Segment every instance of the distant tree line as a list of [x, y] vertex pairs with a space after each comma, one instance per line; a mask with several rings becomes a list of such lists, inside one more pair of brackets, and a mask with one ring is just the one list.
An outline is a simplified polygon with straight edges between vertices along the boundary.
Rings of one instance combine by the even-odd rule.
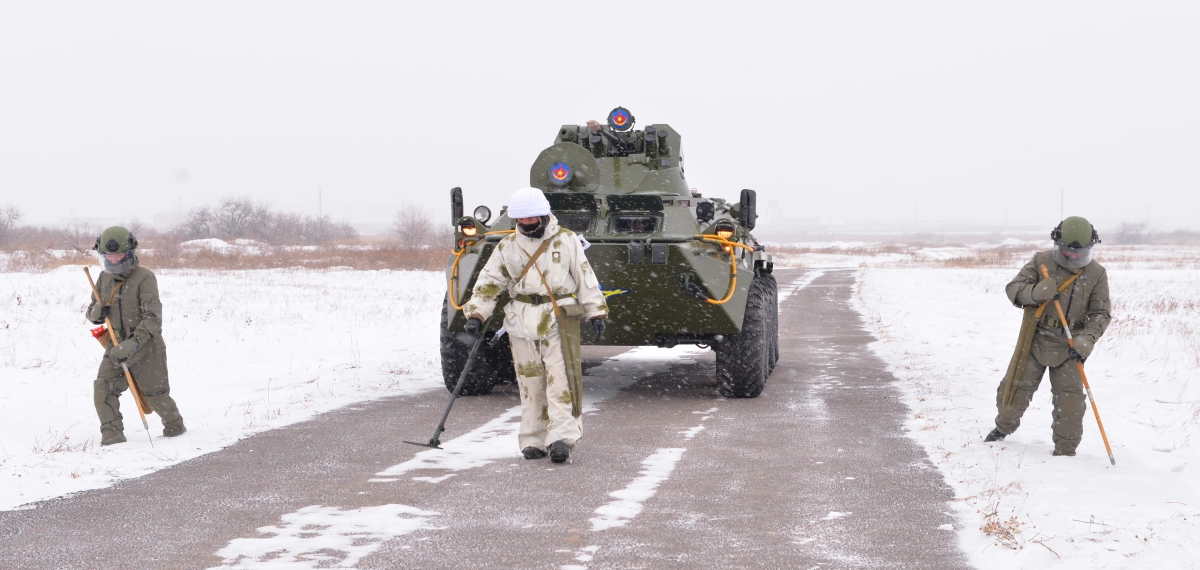
[[173, 228], [172, 232], [182, 241], [215, 238], [225, 240], [250, 239], [272, 245], [319, 245], [335, 242], [357, 240], [360, 234], [347, 222], [335, 222], [328, 216], [309, 216], [275, 211], [271, 206], [243, 197], [223, 198], [215, 207], [204, 206], [192, 210], [182, 222]]
[[431, 247], [451, 247], [453, 239], [453, 228], [449, 223], [439, 224], [426, 208], [411, 204], [403, 204], [394, 216], [391, 231], [391, 237], [395, 243], [401, 247], [412, 249]]

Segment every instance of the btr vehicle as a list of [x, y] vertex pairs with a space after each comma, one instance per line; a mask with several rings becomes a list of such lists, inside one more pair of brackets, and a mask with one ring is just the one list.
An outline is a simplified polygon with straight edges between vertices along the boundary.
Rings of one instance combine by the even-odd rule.
[[[536, 157], [530, 170], [529, 185], [544, 192], [560, 225], [584, 237], [585, 253], [599, 279], [610, 311], [605, 337], [595, 344], [590, 323], [581, 322], [583, 344], [671, 347], [682, 343], [710, 347], [716, 352], [716, 372], [721, 396], [745, 398], [758, 396], [779, 357], [777, 295], [772, 258], [751, 234], [756, 220], [756, 192], [742, 189], [737, 202], [705, 197], [690, 188], [685, 178], [680, 134], [665, 123], [634, 129], [634, 115], [620, 106], [609, 113], [607, 124], [565, 125], [558, 130], [553, 143]], [[445, 268], [448, 288], [441, 319], [441, 356], [445, 385], [452, 390], [459, 377], [474, 339], [462, 329], [467, 317], [460, 311], [496, 244], [516, 227], [503, 206], [494, 221], [489, 207], [479, 205], [469, 217], [464, 215], [462, 189], [450, 190], [455, 249]], [[462, 394], [486, 394], [498, 383], [516, 381], [507, 335], [495, 336], [503, 319], [496, 318], [485, 333], [489, 340], [466, 379]]]

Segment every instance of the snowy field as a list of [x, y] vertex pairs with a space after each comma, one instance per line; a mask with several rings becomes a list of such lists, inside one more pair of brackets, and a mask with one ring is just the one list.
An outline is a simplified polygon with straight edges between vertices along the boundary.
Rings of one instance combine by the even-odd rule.
[[907, 427], [957, 493], [962, 546], [975, 566], [983, 569], [1042, 568], [1194, 568], [1200, 558], [1200, 452], [1194, 439], [1200, 427], [1200, 273], [1190, 252], [1145, 250], [1097, 256], [1109, 268], [1113, 322], [1085, 366], [1118, 465], [1111, 467], [1090, 408], [1084, 423], [1084, 438], [1076, 457], [1052, 457], [1049, 379], [1045, 379], [1018, 431], [996, 445], [981, 442], [994, 425], [996, 388], [1008, 365], [1022, 314], [1008, 303], [1003, 288], [1018, 268], [992, 269], [924, 268], [872, 268], [860, 270], [856, 299], [869, 330], [880, 340], [872, 345], [899, 379], [912, 414]]
[[[1088, 364], [1088, 372], [1118, 463], [1110, 468], [1092, 416], [1086, 417], [1084, 441], [1076, 458], [1051, 458], [1049, 385], [1045, 381], [1020, 429], [1001, 444], [982, 444], [982, 438], [992, 427], [995, 388], [1007, 365], [1021, 316], [1003, 296], [1003, 287], [1039, 242], [1003, 246], [1022, 251], [1010, 266], [959, 268], [957, 260], [988, 249], [971, 247], [871, 250], [870, 244], [850, 244], [788, 261], [812, 267], [860, 267], [855, 299], [867, 327], [880, 340], [873, 345], [899, 379], [912, 415], [907, 427], [956, 491], [961, 545], [978, 568], [1186, 568], [1200, 556], [1200, 490], [1195, 482], [1200, 456], [1191, 438], [1200, 426], [1200, 273], [1194, 248], [1108, 248], [1097, 257], [1110, 268], [1114, 321]], [[42, 273], [0, 273], [0, 459], [0, 510], [107, 485], [217, 450], [251, 434], [284, 426], [360, 400], [442, 389], [435, 328], [445, 285], [439, 272], [320, 270], [160, 271], [173, 392], [190, 430], [182, 438], [162, 439], [159, 418], [150, 415], [152, 448], [128, 397], [123, 398], [128, 443], [102, 449], [90, 392], [101, 350], [81, 315], [90, 295], [79, 265]], [[648, 466], [642, 486], [652, 489], [661, 473], [673, 456]], [[612, 525], [622, 517], [597, 511], [596, 525]], [[631, 354], [627, 358], [674, 359], [686, 355]], [[384, 470], [380, 482], [397, 475]]]
[[167, 270], [157, 272], [161, 292], [172, 392], [190, 432], [173, 440], [161, 437], [162, 425], [157, 415], [148, 416], [152, 446], [127, 393], [121, 398], [128, 443], [100, 448], [98, 425], [92, 399], [92, 386], [102, 349], [88, 332], [92, 325], [81, 316], [91, 294], [80, 266], [66, 266], [47, 273], [0, 273], [0, 393], [0, 509], [112, 484], [116, 480], [138, 476], [219, 449], [253, 433], [290, 424], [357, 401], [442, 388], [436, 328], [445, 286], [440, 272], [305, 270], [219, 271], [202, 272]]

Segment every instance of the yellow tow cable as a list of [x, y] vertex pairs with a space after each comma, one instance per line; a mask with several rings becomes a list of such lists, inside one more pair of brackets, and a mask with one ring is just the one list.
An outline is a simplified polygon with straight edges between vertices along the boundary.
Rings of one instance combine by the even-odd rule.
[[[452, 267], [451, 275], [448, 284], [449, 301], [452, 307], [457, 311], [462, 311], [464, 305], [459, 305], [455, 299], [455, 290], [454, 283], [458, 278], [459, 261], [466, 252], [468, 246], [473, 245], [478, 242], [478, 238], [463, 238], [462, 246], [459, 250], [450, 252], [455, 255]], [[488, 232], [482, 235], [489, 235], [512, 234], [516, 230], [500, 230]]]
[[721, 244], [723, 246], [730, 246], [731, 274], [731, 280], [727, 294], [722, 300], [716, 300], [709, 298], [705, 299], [709, 304], [720, 305], [726, 303], [731, 299], [736, 289], [737, 273], [736, 256], [733, 254], [732, 247], [739, 247], [754, 253], [754, 248], [740, 243], [731, 241], [716, 235], [708, 234], [700, 234], [693, 237], [697, 239], [708, 242]]
[[[476, 239], [469, 242], [465, 240], [461, 249], [451, 252], [455, 255], [448, 287], [450, 304], [456, 311], [461, 311], [464, 307], [455, 301], [455, 290], [454, 283], [458, 277], [459, 261], [466, 252], [466, 247], [479, 241]], [[725, 297], [720, 300], [708, 298], [706, 302], [716, 305], [726, 304], [731, 299], [736, 290], [737, 272], [736, 257], [730, 250], [731, 272], [729, 289]], [[725, 246], [741, 248], [753, 253], [755, 248], [739, 243], [731, 241], [712, 234], [699, 234], [693, 237], [700, 240]], [[500, 230], [486, 233], [483, 235], [511, 234], [516, 230]]]

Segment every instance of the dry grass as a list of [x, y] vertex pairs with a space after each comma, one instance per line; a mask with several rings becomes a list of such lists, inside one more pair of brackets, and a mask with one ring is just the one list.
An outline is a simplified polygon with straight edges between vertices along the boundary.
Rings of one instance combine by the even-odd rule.
[[60, 435], [52, 431], [47, 433], [44, 438], [34, 437], [34, 444], [31, 449], [34, 454], [41, 454], [60, 453], [76, 451], [82, 451], [86, 452], [92, 445], [92, 441], [90, 438], [78, 446], [72, 446], [69, 442], [69, 436], [64, 434]]
[[[340, 246], [292, 247], [267, 247], [255, 250], [241, 249], [217, 250], [202, 248], [160, 247], [141, 250], [138, 257], [143, 265], [156, 269], [247, 270], [303, 267], [313, 269], [345, 268], [357, 270], [438, 270], [444, 267], [449, 256], [448, 249], [434, 248], [409, 249], [388, 245], [365, 245], [349, 247]], [[69, 265], [95, 264], [97, 259], [90, 253], [65, 252], [61, 250], [14, 251], [5, 258], [0, 257], [0, 271], [40, 273]]]
[[1022, 548], [1024, 542], [1021, 538], [1022, 528], [1025, 524], [1017, 516], [1015, 508], [1006, 513], [1000, 513], [1000, 506], [1004, 495], [1019, 493], [1023, 492], [1020, 482], [1015, 481], [1003, 486], [993, 486], [983, 491], [980, 495], [965, 498], [964, 502], [970, 505], [980, 501], [985, 505], [976, 509], [984, 519], [980, 529], [983, 533], [993, 538], [997, 544], [1015, 550]]

